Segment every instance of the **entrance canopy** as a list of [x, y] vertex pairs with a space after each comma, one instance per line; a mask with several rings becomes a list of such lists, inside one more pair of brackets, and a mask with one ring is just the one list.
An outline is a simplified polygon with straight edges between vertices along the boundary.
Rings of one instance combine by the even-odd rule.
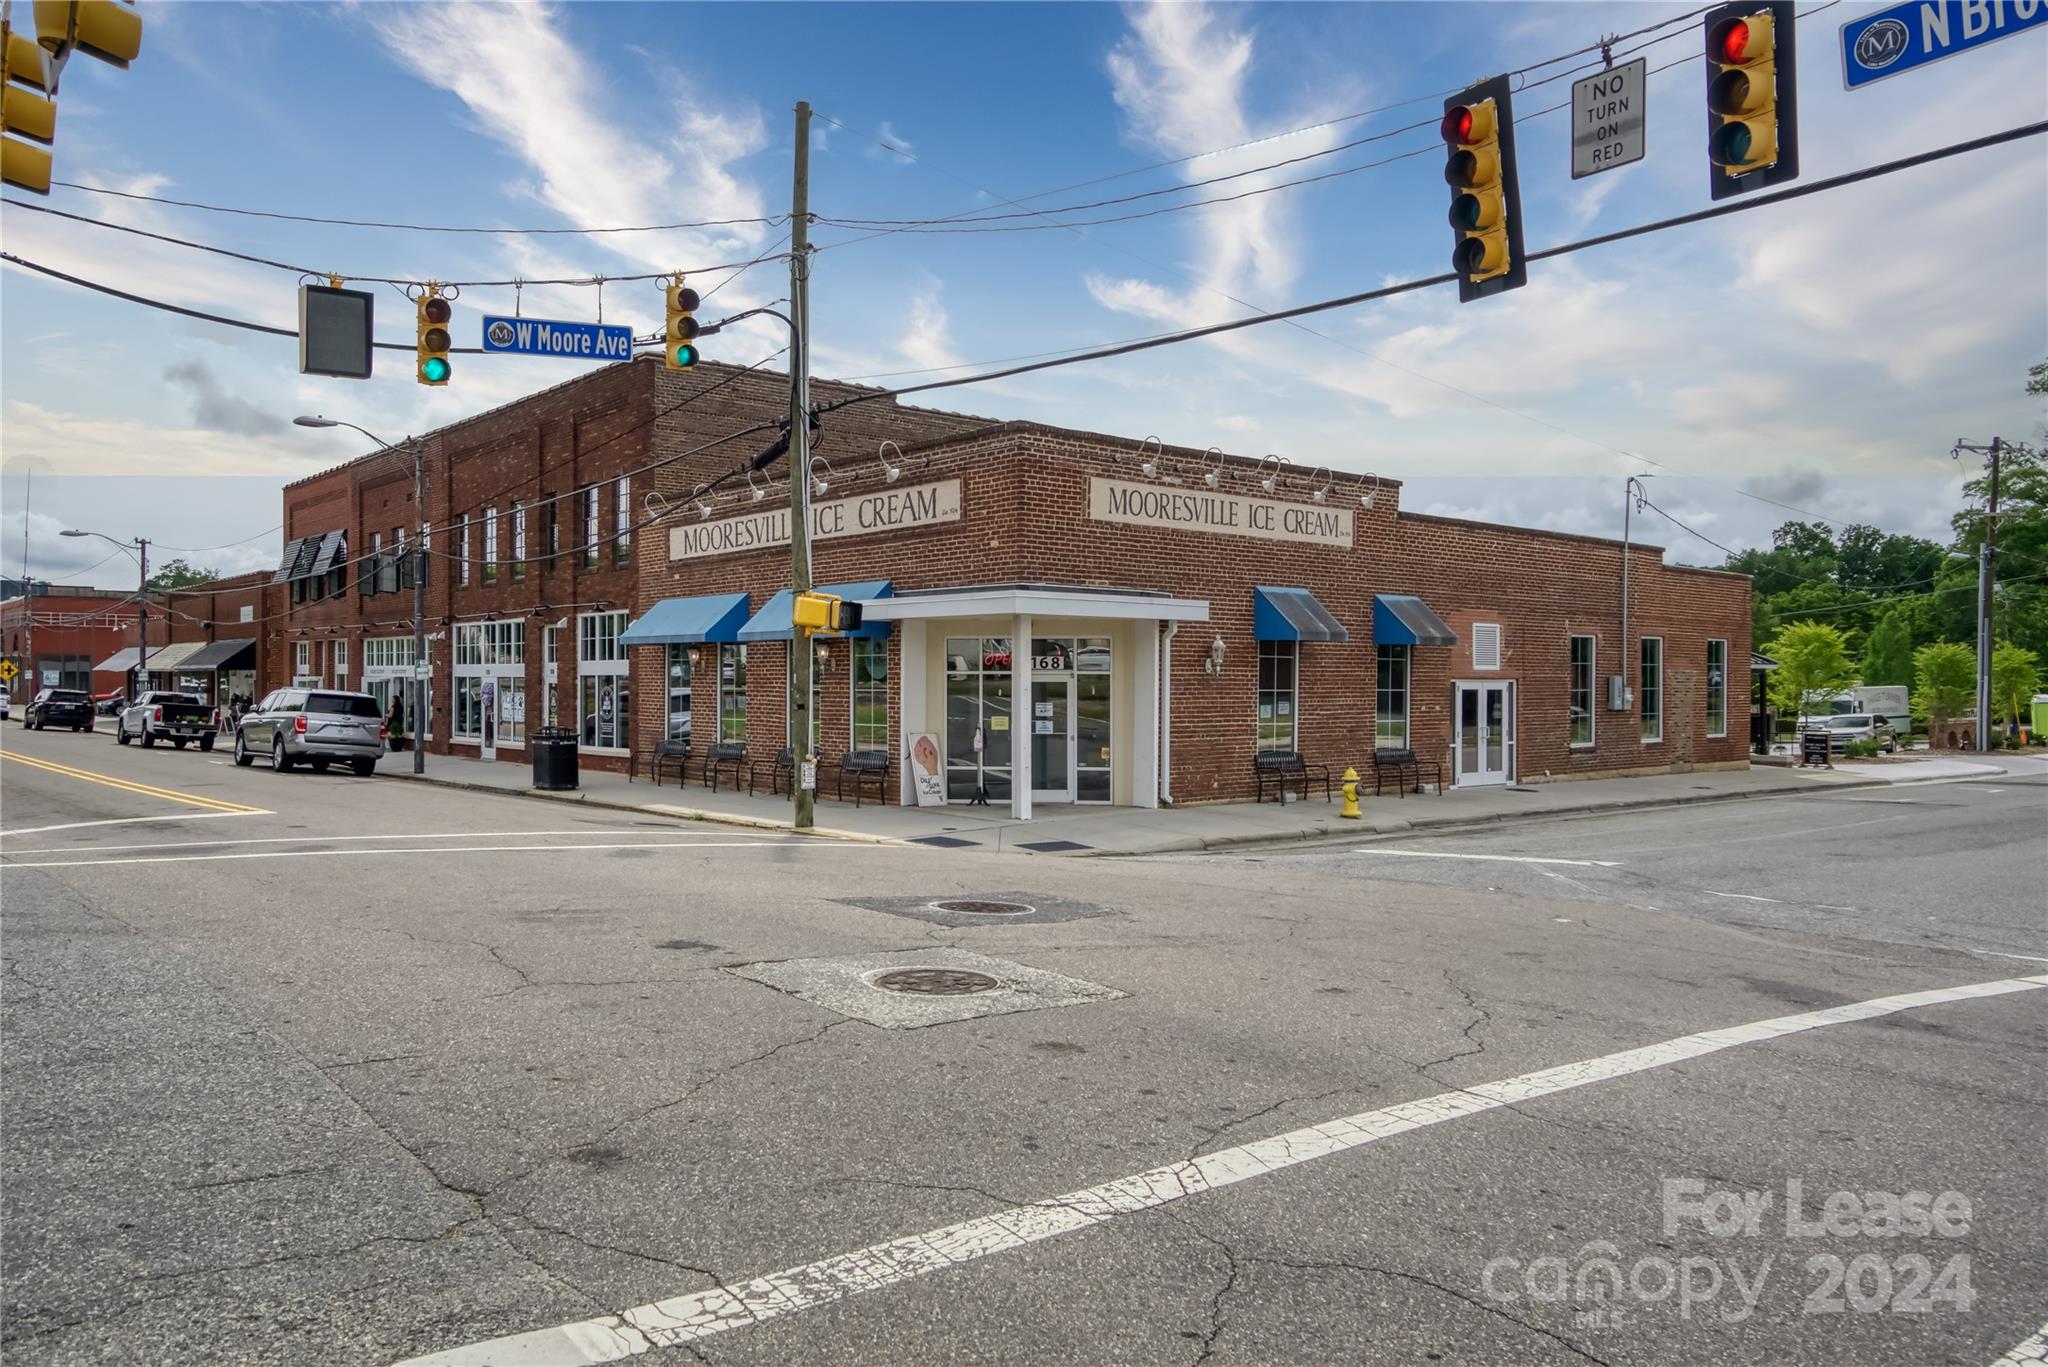
[[238, 665], [251, 663], [256, 642], [251, 638], [217, 640], [208, 644], [183, 661], [179, 668], [185, 672], [213, 672]]
[[1443, 620], [1417, 595], [1376, 595], [1374, 599], [1373, 640], [1375, 644], [1402, 645], [1453, 646], [1459, 639]]
[[1263, 641], [1348, 642], [1348, 632], [1319, 600], [1305, 588], [1260, 587], [1254, 587], [1255, 639]]
[[151, 651], [143, 663], [149, 672], [182, 670], [187, 662], [207, 644], [202, 642], [175, 642]]
[[[818, 586], [816, 592], [862, 603], [864, 624], [854, 631], [838, 635], [840, 639], [876, 639], [886, 637], [890, 629], [887, 620], [867, 620], [872, 615], [869, 611], [876, 601], [890, 598], [892, 591], [892, 582], [885, 580]], [[774, 594], [738, 633], [739, 641], [788, 641], [793, 635], [792, 607], [793, 597], [791, 590], [783, 589]]]
[[946, 589], [910, 590], [863, 605], [864, 618], [899, 621], [978, 616], [1072, 617], [1121, 620], [1207, 621], [1210, 607], [1206, 600], [1189, 600], [1143, 590], [1100, 589], [1039, 584], [1007, 584]]
[[93, 667], [93, 672], [115, 672], [124, 673], [135, 668], [138, 662], [138, 649], [134, 647], [125, 647]]
[[737, 641], [740, 627], [746, 622], [750, 599], [745, 592], [660, 600], [621, 634], [620, 640], [623, 645], [726, 643]]

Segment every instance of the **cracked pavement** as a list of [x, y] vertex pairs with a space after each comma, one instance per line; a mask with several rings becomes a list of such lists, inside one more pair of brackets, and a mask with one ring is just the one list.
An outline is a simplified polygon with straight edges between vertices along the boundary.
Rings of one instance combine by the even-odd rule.
[[[804, 842], [410, 785], [237, 770], [194, 754], [74, 747], [41, 732], [20, 742], [92, 769], [275, 809], [273, 816], [60, 830], [0, 844], [0, 1194], [5, 1214], [0, 1349], [9, 1363], [189, 1362], [378, 1364], [702, 1292], [741, 1304], [753, 1278], [1006, 1210], [1088, 1215], [1085, 1226], [868, 1294], [818, 1303], [640, 1359], [730, 1364], [950, 1362], [1503, 1364], [1989, 1363], [2048, 1318], [2044, 1073], [2048, 993], [1965, 1002], [1779, 1039], [1473, 1115], [1211, 1190], [1193, 1161], [1292, 1130], [1682, 1035], [1884, 995], [2042, 971], [1996, 953], [2039, 953], [2046, 789], [1943, 787], [1816, 846], [1779, 840], [1789, 812], [1766, 801], [1403, 842], [1445, 852], [1536, 850], [1624, 861], [1560, 878], [1522, 866], [1357, 856], [1354, 846], [1154, 861], [1052, 860]], [[893, 1032], [725, 972], [765, 961], [917, 951], [944, 944], [1115, 988], [1123, 998]], [[1972, 1216], [1953, 1237], [1793, 1237], [1778, 1210], [1753, 1237], [1665, 1226], [1662, 1183], [1678, 1178], [1754, 1200], [1846, 1190], [1964, 1192]], [[1654, 1299], [1610, 1323], [1486, 1271], [1594, 1249], [1770, 1273], [1751, 1314]], [[1927, 1313], [1814, 1313], [1808, 1259], [1830, 1253], [1968, 1260], [1975, 1306]], [[172, 816], [161, 801], [7, 770], [9, 825]], [[935, 926], [850, 901], [1031, 892], [1110, 913], [1087, 919]], [[131, 855], [230, 852], [239, 838], [334, 849], [369, 841], [435, 847], [433, 858], [133, 864]], [[1072, 1193], [1144, 1172], [1174, 1199], [1113, 1217]], [[1826, 825], [1871, 814], [1808, 798], [1796, 818]], [[557, 847], [535, 854], [471, 851], [510, 832]], [[1709, 897], [1706, 888], [1781, 896], [1771, 905]]]

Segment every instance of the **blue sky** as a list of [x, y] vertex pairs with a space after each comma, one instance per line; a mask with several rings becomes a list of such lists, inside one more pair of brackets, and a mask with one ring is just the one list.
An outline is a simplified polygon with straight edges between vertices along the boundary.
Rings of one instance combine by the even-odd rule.
[[[813, 211], [848, 218], [939, 217], [1180, 158], [1195, 159], [1029, 202], [1048, 208], [1250, 169], [1433, 117], [1433, 95], [1678, 15], [1680, 4], [1040, 5], [181, 5], [145, 4], [144, 54], [128, 72], [75, 61], [59, 104], [58, 178], [180, 199], [305, 214], [447, 224], [582, 228], [785, 213], [795, 100], [814, 104]], [[931, 396], [936, 406], [1080, 426], [1407, 480], [1407, 508], [1615, 535], [1625, 475], [1655, 470], [1657, 501], [1710, 539], [1738, 548], [1766, 541], [1787, 503], [1826, 517], [1940, 535], [1961, 476], [1947, 452], [1957, 437], [2038, 436], [2042, 407], [2020, 393], [2025, 367], [2048, 354], [2048, 157], [2038, 139], [1777, 208], [1536, 264], [1526, 290], [1463, 307], [1444, 289], [1145, 354]], [[147, 312], [9, 268], [0, 276], [5, 458], [0, 563], [19, 571], [26, 471], [37, 471], [27, 524], [35, 573], [121, 578], [55, 529], [76, 523], [194, 548], [225, 571], [274, 562], [278, 484], [358, 453], [346, 434], [291, 428], [292, 413], [323, 410], [395, 438], [501, 403], [574, 373], [568, 362], [462, 357], [446, 390], [421, 389], [398, 352], [369, 383], [299, 377], [291, 342]], [[812, 298], [819, 374], [857, 378], [1092, 345], [1441, 272], [1450, 246], [1439, 152], [1427, 127], [1218, 188], [1255, 187], [1422, 148], [1421, 156], [1232, 204], [1071, 231], [893, 236], [831, 248], [855, 231], [819, 226]], [[745, 259], [772, 248], [780, 230], [749, 225], [653, 235], [486, 237], [275, 223], [57, 190], [49, 205], [346, 275], [483, 279], [615, 276]], [[2048, 31], [2036, 31], [1851, 94], [1841, 88], [1836, 28], [1872, 5], [1838, 3], [1801, 21], [1804, 168], [1808, 180], [2048, 115]], [[1699, 29], [1695, 20], [1653, 33], [1650, 104], [1645, 161], [1572, 182], [1562, 112], [1570, 78], [1532, 85], [1517, 98], [1525, 225], [1534, 247], [1706, 205]], [[293, 325], [296, 276], [8, 209], [7, 250], [121, 288], [280, 326]], [[658, 327], [658, 287], [614, 282], [602, 291], [606, 320]], [[722, 286], [718, 306], [765, 303], [786, 292], [786, 272], [769, 262]], [[528, 287], [528, 315], [595, 318], [595, 288]], [[726, 331], [707, 354], [751, 363], [781, 344], [770, 325]], [[511, 310], [511, 290], [470, 289], [458, 305], [457, 342], [473, 346], [480, 313]], [[410, 306], [380, 286], [381, 337], [408, 340]], [[1667, 525], [1657, 533], [1680, 559], [1714, 564], [1721, 552]]]

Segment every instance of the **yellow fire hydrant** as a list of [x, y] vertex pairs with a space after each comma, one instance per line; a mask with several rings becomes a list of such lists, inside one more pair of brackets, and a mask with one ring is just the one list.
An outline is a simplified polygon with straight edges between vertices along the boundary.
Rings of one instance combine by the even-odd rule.
[[1340, 814], [1340, 818], [1357, 819], [1362, 818], [1358, 799], [1359, 777], [1355, 767], [1348, 767], [1342, 777], [1342, 789], [1344, 796], [1344, 804]]

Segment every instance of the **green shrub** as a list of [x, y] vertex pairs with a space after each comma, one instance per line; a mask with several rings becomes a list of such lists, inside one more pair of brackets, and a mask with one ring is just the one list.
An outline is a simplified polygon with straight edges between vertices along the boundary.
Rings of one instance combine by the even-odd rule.
[[1881, 748], [1876, 740], [1865, 739], [1855, 739], [1844, 743], [1843, 752], [1847, 758], [1868, 758], [1880, 754]]

